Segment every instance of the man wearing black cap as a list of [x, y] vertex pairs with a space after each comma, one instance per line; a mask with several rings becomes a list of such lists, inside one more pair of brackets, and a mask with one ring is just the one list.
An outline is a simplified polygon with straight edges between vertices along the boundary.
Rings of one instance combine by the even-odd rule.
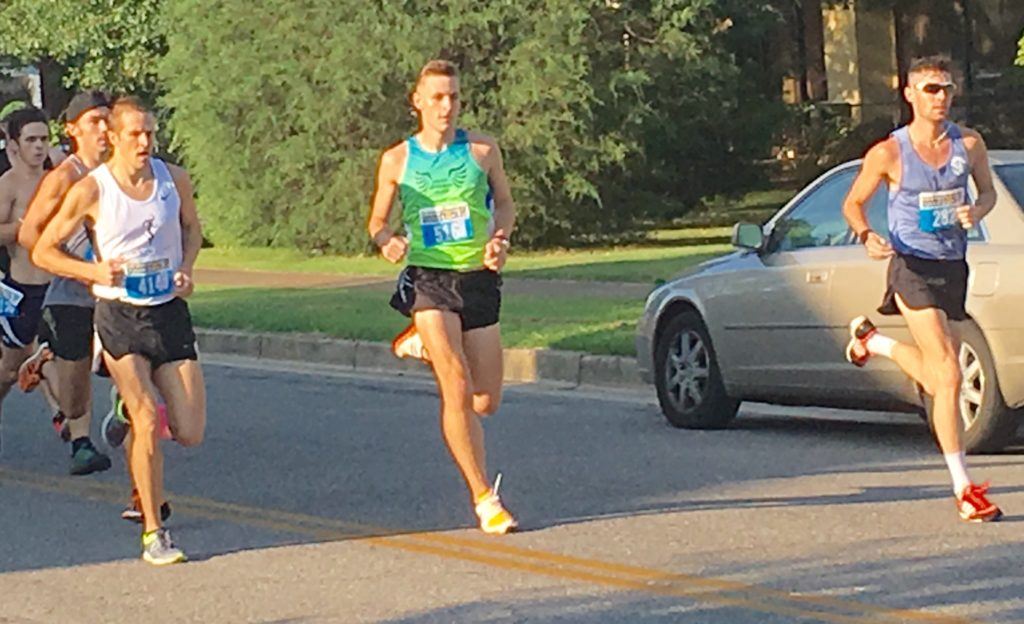
[[[60, 432], [63, 427], [72, 444], [70, 472], [75, 476], [108, 469], [112, 463], [107, 456], [97, 451], [90, 439], [91, 403], [90, 369], [92, 350], [94, 300], [87, 285], [71, 279], [55, 276], [45, 294], [43, 316], [43, 329], [47, 342], [19, 369], [19, 385], [26, 391], [31, 390], [43, 379], [56, 382], [56, 393], [60, 410], [55, 418], [55, 426]], [[24, 217], [18, 236], [18, 243], [30, 253], [38, 241], [42, 230], [58, 211], [69, 189], [105, 160], [108, 148], [107, 129], [109, 102], [105, 94], [98, 91], [86, 91], [73, 97], [64, 113], [65, 131], [72, 144], [72, 154], [44, 177]], [[91, 259], [92, 251], [89, 233], [83, 228], [66, 242], [66, 250], [79, 258]]]

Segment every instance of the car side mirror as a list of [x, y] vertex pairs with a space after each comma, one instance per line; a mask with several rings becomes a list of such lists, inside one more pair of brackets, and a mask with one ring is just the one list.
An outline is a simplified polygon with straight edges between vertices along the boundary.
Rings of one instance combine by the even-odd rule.
[[734, 225], [731, 240], [732, 246], [743, 249], [761, 250], [764, 244], [765, 238], [761, 226], [751, 223], [741, 222]]

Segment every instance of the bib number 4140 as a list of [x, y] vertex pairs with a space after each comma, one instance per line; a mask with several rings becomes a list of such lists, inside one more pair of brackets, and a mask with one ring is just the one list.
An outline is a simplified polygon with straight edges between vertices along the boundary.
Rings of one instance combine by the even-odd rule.
[[144, 298], [155, 297], [170, 294], [173, 289], [173, 274], [168, 270], [156, 273], [125, 277], [125, 286], [129, 297], [136, 298]]
[[165, 259], [130, 263], [125, 266], [124, 286], [128, 297], [134, 299], [144, 299], [163, 296], [172, 293], [174, 288], [173, 279], [173, 271], [170, 267], [170, 262]]

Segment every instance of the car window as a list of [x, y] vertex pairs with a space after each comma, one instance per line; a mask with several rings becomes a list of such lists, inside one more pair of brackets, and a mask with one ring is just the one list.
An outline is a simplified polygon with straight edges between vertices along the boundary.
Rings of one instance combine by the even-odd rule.
[[1012, 165], [995, 166], [996, 173], [1007, 188], [1021, 210], [1024, 210], [1024, 164], [1016, 164]]
[[842, 205], [856, 173], [856, 169], [846, 169], [831, 176], [822, 182], [807, 195], [802, 198], [796, 206], [775, 222], [771, 235], [773, 251], [789, 251], [806, 248], [833, 246], [848, 244], [850, 240], [849, 228], [842, 214]]

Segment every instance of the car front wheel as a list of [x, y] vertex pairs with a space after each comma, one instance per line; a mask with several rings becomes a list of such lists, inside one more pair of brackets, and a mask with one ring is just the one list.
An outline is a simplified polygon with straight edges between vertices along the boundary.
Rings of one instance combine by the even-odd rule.
[[660, 406], [664, 415], [672, 426], [686, 428], [711, 429], [726, 427], [735, 416], [740, 403], [726, 394], [714, 350], [707, 330], [700, 318], [695, 312], [684, 312], [671, 319], [660, 335], [655, 351], [655, 383]]

